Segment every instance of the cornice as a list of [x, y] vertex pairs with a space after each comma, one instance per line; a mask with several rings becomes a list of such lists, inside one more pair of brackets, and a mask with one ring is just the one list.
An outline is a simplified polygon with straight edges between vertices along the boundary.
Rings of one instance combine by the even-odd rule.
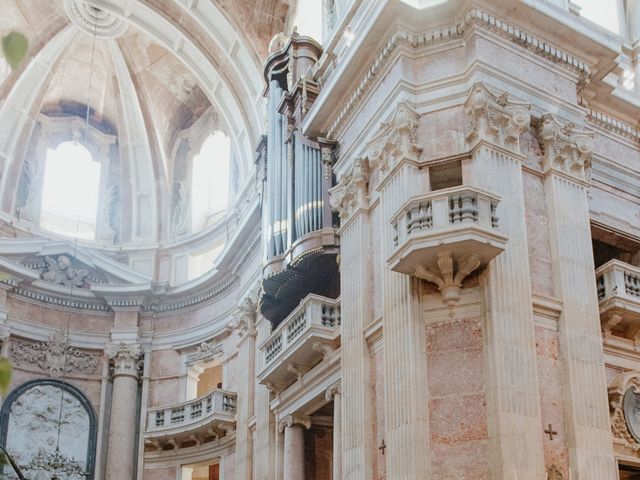
[[587, 111], [586, 120], [591, 123], [625, 138], [636, 142], [640, 142], [640, 129], [638, 125], [634, 125], [612, 117], [602, 112], [589, 108]]

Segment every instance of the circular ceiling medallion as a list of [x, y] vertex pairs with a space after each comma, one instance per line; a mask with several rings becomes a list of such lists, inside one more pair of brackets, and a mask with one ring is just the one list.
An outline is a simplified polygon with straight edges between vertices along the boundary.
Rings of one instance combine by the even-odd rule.
[[74, 24], [84, 31], [92, 35], [104, 38], [114, 38], [124, 33], [128, 27], [128, 23], [123, 18], [89, 4], [82, 0], [64, 0], [65, 8], [67, 15]]

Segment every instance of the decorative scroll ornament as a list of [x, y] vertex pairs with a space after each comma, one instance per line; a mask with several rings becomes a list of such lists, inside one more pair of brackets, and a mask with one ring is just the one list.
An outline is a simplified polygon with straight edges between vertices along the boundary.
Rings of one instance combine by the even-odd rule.
[[417, 129], [420, 116], [408, 101], [400, 101], [390, 121], [381, 123], [381, 132], [378, 138], [373, 140], [373, 146], [369, 157], [371, 168], [380, 172], [381, 177], [393, 169], [398, 162], [402, 159], [415, 162], [419, 159], [422, 149], [417, 143]]
[[15, 339], [10, 343], [11, 359], [18, 365], [31, 367], [35, 365], [42, 370], [47, 371], [52, 378], [58, 378], [71, 373], [78, 373], [88, 375], [95, 375], [98, 369], [99, 362], [96, 356], [78, 349], [69, 345], [68, 336], [65, 331], [57, 331], [50, 336], [48, 341], [34, 343]]
[[545, 171], [557, 170], [581, 180], [588, 181], [590, 177], [590, 172], [594, 145], [593, 141], [594, 133], [590, 131], [580, 130], [571, 122], [562, 122], [551, 114], [544, 114], [540, 120], [538, 130], [539, 139], [544, 151], [543, 167]]
[[640, 452], [640, 372], [634, 371], [621, 373], [611, 381], [608, 391], [610, 409], [611, 427], [614, 438], [624, 443], [626, 447], [635, 452]]
[[356, 158], [349, 172], [341, 176], [340, 180], [336, 186], [329, 190], [330, 198], [330, 204], [332, 208], [338, 211], [341, 219], [344, 220], [350, 217], [354, 212], [360, 208], [366, 208], [368, 204], [368, 196], [367, 187], [370, 176], [369, 160], [365, 158]]
[[140, 344], [129, 344], [122, 343], [118, 344], [108, 344], [105, 348], [105, 352], [108, 358], [112, 361], [113, 369], [113, 377], [122, 376], [131, 376], [135, 378], [139, 378], [141, 362], [142, 350]]
[[470, 143], [478, 141], [487, 141], [519, 152], [519, 138], [522, 133], [528, 130], [530, 123], [530, 114], [531, 104], [511, 100], [507, 92], [497, 95], [491, 92], [484, 83], [475, 83], [465, 104], [465, 111], [470, 116], [471, 128], [466, 140]]
[[219, 357], [223, 354], [223, 348], [222, 344], [216, 344], [212, 342], [202, 342], [197, 348], [195, 353], [192, 354], [187, 357], [187, 363], [191, 363], [202, 360], [206, 360], [214, 358]]
[[301, 426], [308, 430], [311, 426], [311, 421], [309, 417], [303, 415], [291, 414], [284, 417], [279, 423], [279, 430], [281, 434], [285, 428], [290, 428], [294, 426]]

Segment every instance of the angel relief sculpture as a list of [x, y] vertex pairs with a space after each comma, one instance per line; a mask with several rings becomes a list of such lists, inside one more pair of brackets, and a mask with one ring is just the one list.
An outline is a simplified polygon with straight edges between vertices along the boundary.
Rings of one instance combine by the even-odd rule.
[[70, 258], [65, 255], [60, 255], [56, 258], [45, 256], [44, 259], [47, 265], [47, 270], [41, 274], [41, 279], [54, 283], [70, 287], [74, 287], [83, 288], [88, 286], [88, 281], [89, 271], [86, 269], [79, 269], [74, 267]]

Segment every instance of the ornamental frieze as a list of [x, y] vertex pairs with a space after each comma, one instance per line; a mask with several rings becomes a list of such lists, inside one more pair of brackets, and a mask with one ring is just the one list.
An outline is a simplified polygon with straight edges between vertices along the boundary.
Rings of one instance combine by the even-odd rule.
[[10, 356], [15, 366], [30, 369], [35, 367], [46, 372], [53, 378], [58, 378], [68, 374], [93, 375], [99, 374], [100, 359], [98, 355], [90, 353], [69, 345], [67, 333], [60, 331], [51, 335], [47, 341], [40, 342], [18, 339], [12, 339], [10, 345]]

